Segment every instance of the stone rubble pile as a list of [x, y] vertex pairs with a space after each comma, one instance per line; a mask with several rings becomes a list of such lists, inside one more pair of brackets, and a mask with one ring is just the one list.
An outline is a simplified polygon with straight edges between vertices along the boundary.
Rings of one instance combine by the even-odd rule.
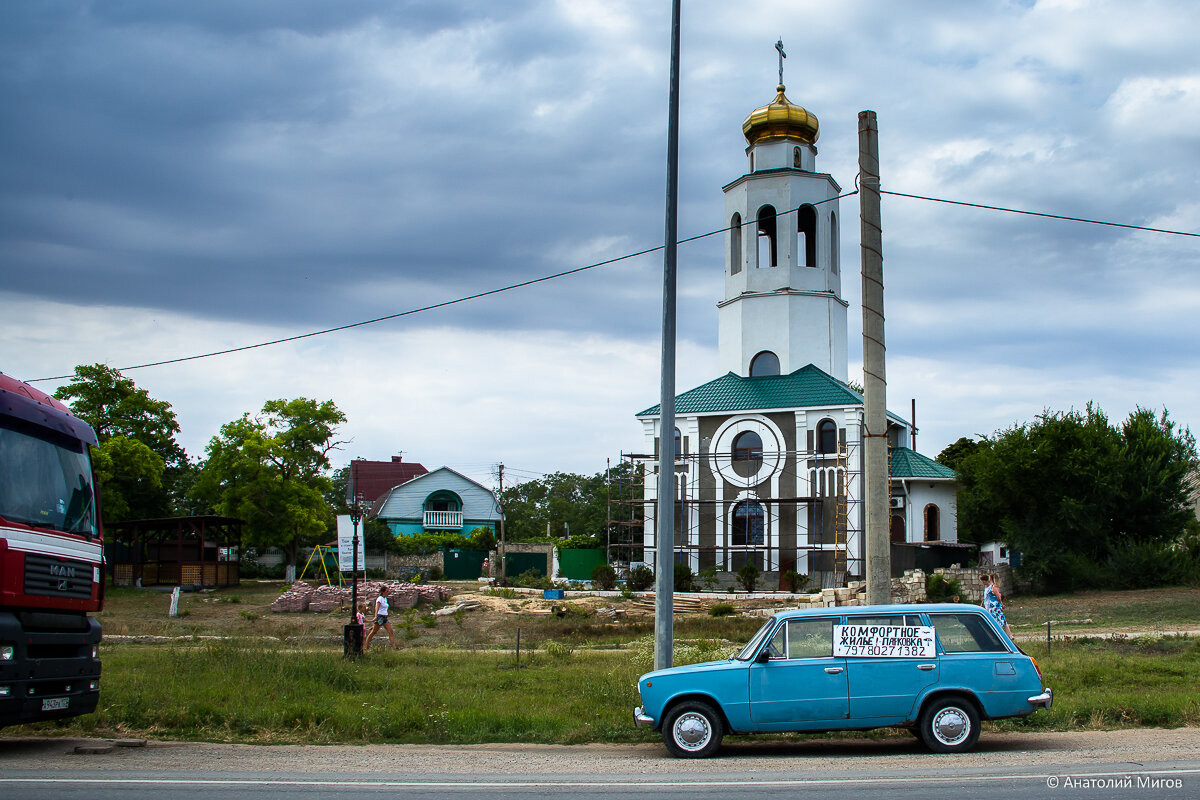
[[[352, 590], [350, 586], [321, 586], [314, 588], [304, 581], [297, 581], [270, 605], [270, 611], [277, 612], [296, 613], [309, 611], [320, 612], [348, 609], [351, 602]], [[364, 581], [359, 584], [358, 591], [359, 602], [366, 605], [368, 617], [373, 613], [375, 601], [382, 587], [387, 586], [390, 609], [401, 610], [412, 608], [420, 602], [434, 603], [447, 601], [451, 595], [451, 590], [441, 585], [417, 585], [392, 581]]]

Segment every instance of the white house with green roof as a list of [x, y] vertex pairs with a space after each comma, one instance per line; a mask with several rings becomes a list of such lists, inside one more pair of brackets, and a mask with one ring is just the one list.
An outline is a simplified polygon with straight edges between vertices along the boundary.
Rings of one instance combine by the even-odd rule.
[[[696, 571], [712, 566], [734, 572], [749, 561], [768, 574], [793, 570], [810, 576], [814, 586], [836, 585], [864, 574], [861, 442], [863, 438], [864, 400], [847, 382], [847, 302], [841, 297], [838, 185], [830, 175], [816, 172], [817, 117], [786, 99], [782, 83], [773, 102], [752, 112], [743, 123], [749, 172], [724, 187], [726, 212], [725, 297], [718, 304], [719, 364], [726, 374], [676, 397], [674, 494], [676, 498], [675, 558]], [[912, 450], [911, 424], [889, 413], [887, 436], [891, 450], [892, 541], [956, 541], [955, 473]], [[653, 563], [658, 489], [659, 405], [638, 413], [645, 437], [645, 556]]]

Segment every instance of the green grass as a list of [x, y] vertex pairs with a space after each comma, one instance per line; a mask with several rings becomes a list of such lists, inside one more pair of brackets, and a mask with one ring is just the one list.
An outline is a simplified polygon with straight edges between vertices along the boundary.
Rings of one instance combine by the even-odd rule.
[[[165, 739], [261, 743], [466, 743], [511, 742], [559, 743], [655, 741], [658, 735], [634, 729], [629, 712], [637, 704], [636, 681], [653, 660], [648, 637], [623, 650], [577, 650], [562, 642], [546, 642], [542, 652], [522, 656], [523, 668], [515, 669], [513, 653], [430, 648], [373, 651], [357, 662], [344, 660], [338, 648], [303, 650], [253, 639], [170, 646], [123, 645], [106, 647], [100, 707], [96, 714], [73, 720], [7, 729], [6, 735], [142, 736]], [[993, 723], [998, 730], [1071, 730], [1150, 726], [1200, 725], [1200, 639], [1166, 638], [1117, 641], [1083, 640], [1057, 646], [1049, 656], [1033, 652], [1055, 694], [1054, 707], [1025, 719]], [[722, 640], [702, 639], [676, 644], [676, 663], [723, 657], [728, 652]]]

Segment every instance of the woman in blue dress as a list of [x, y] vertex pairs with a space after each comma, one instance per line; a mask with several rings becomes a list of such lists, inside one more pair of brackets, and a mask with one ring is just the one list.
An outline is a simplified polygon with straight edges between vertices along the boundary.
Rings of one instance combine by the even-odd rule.
[[991, 614], [1011, 638], [1011, 631], [1004, 615], [1002, 604], [1002, 596], [995, 584], [994, 576], [985, 573], [980, 576], [980, 580], [984, 587], [983, 608]]

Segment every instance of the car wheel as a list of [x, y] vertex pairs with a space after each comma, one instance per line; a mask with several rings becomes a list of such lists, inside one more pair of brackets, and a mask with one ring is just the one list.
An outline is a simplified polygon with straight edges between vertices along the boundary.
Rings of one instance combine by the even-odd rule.
[[974, 706], [971, 702], [959, 697], [950, 697], [932, 701], [923, 711], [920, 722], [920, 738], [931, 751], [941, 753], [956, 753], [969, 751], [977, 742], [980, 730], [980, 717]]
[[665, 745], [672, 755], [683, 758], [706, 758], [712, 756], [719, 749], [723, 735], [723, 724], [720, 714], [706, 703], [695, 701], [681, 703], [673, 708], [667, 715], [662, 728], [662, 733]]

